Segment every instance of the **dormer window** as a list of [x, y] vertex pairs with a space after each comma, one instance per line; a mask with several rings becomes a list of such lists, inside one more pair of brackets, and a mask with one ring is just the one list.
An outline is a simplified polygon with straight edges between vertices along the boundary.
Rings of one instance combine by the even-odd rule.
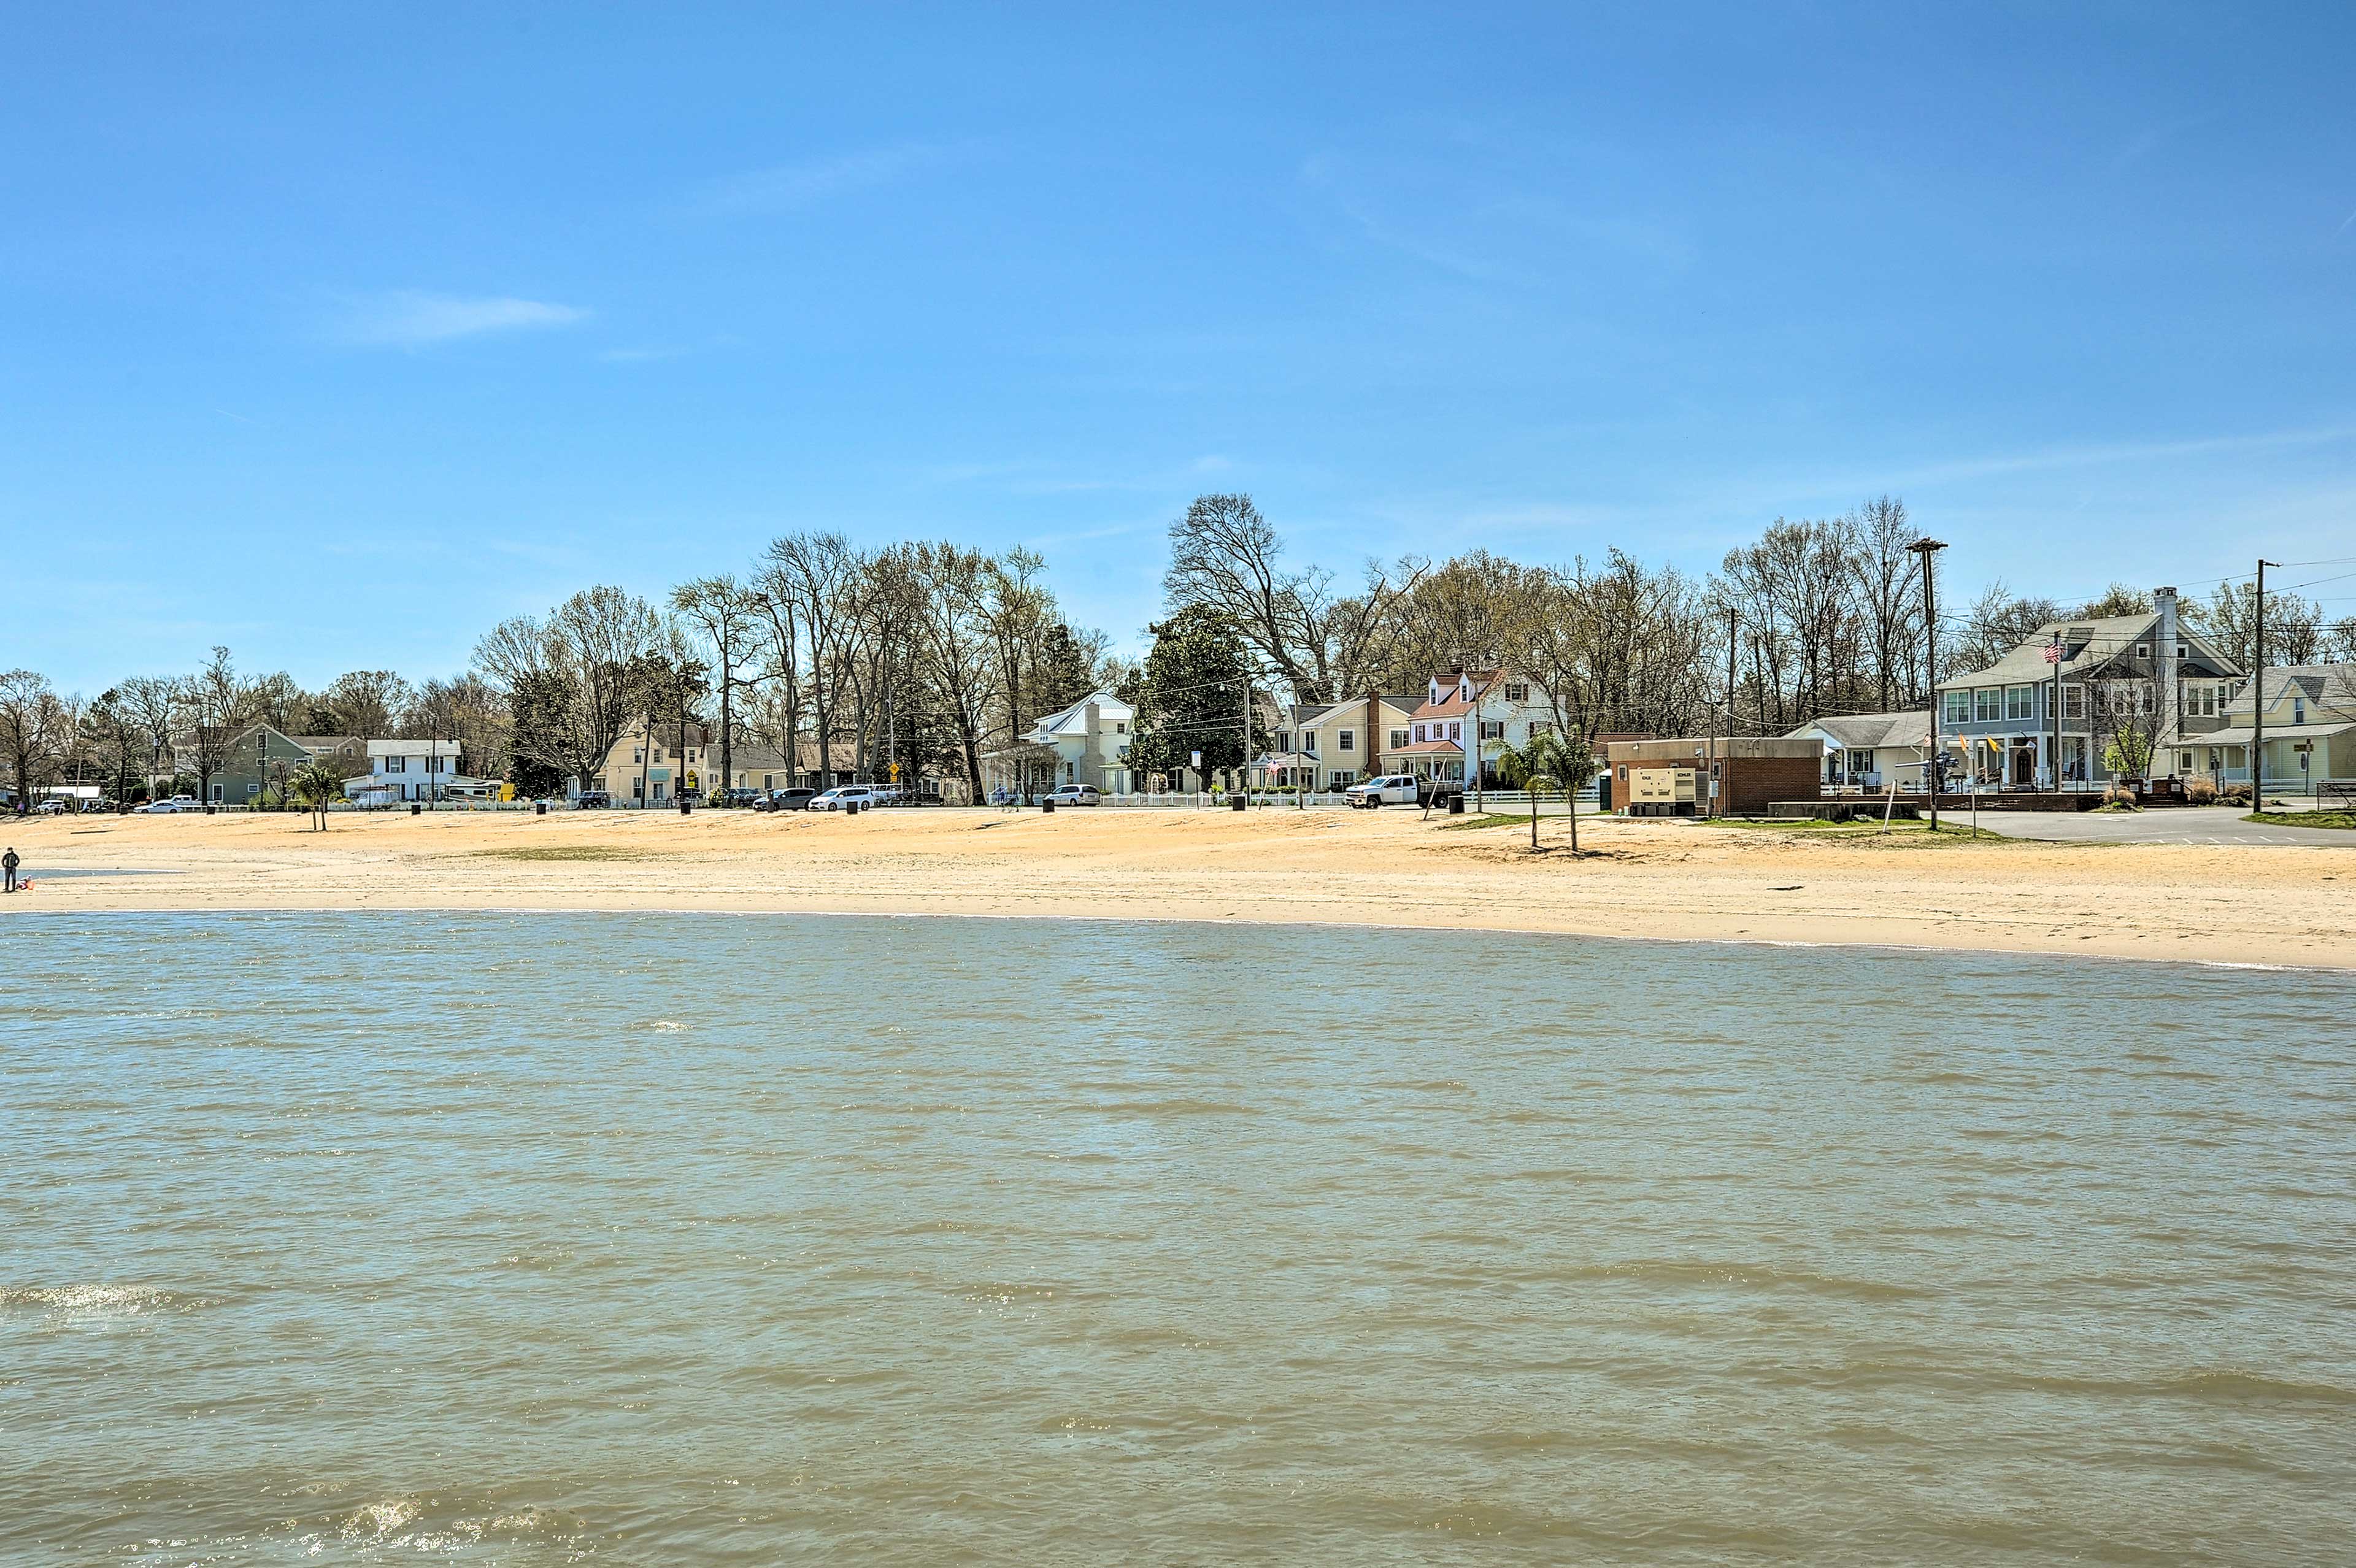
[[1510, 702], [1524, 702], [1528, 699], [1529, 688], [1526, 683], [1507, 683], [1504, 689], [1505, 699]]
[[2188, 644], [2179, 642], [2177, 646], [2176, 656], [2179, 660], [2184, 660], [2190, 657], [2190, 651]]
[[2147, 662], [2151, 656], [2151, 646], [2147, 642], [2136, 645], [2134, 656], [2138, 662]]
[[2293, 699], [2293, 724], [2303, 725], [2307, 722], [2307, 713], [2306, 699], [2301, 696]]

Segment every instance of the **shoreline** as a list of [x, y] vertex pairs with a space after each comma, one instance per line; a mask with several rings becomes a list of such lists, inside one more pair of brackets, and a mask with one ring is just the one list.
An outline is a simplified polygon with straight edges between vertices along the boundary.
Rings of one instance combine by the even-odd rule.
[[1569, 859], [1564, 820], [1541, 818], [1542, 854], [1529, 851], [1526, 822], [1477, 827], [1407, 813], [939, 813], [843, 817], [573, 813], [340, 816], [322, 834], [299, 816], [56, 818], [8, 827], [36, 889], [0, 901], [0, 917], [43, 912], [225, 913], [340, 910], [943, 915], [1490, 931], [1643, 940], [2064, 955], [2306, 969], [2356, 969], [2356, 859], [2312, 848], [2088, 844], [1864, 836], [1600, 817], [1581, 819], [1582, 856]]
[[[1211, 925], [1279, 931], [1302, 928], [1547, 937], [1614, 944], [1836, 950], [1914, 955], [1934, 953], [2282, 973], [2345, 974], [2356, 971], [2356, 957], [2346, 963], [2298, 963], [1955, 943], [1908, 943], [1885, 940], [1644, 933], [1532, 925], [1518, 926], [1320, 918], [1281, 920], [1126, 912], [1077, 914], [900, 908], [699, 908], [661, 905], [539, 905], [520, 903], [324, 903], [260, 904], [240, 908], [239, 914], [292, 917], [316, 913], [565, 916], [637, 915], [702, 920], [742, 919], [815, 920], [831, 917], [873, 920], [932, 920], [1087, 924]], [[25, 910], [27, 918], [187, 916], [216, 912], [211, 910], [160, 904], [99, 909]]]

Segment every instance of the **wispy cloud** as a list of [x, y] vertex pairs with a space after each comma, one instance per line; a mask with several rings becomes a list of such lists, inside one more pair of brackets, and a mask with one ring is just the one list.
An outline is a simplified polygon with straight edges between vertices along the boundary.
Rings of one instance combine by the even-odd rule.
[[690, 195], [691, 207], [711, 216], [738, 216], [796, 210], [838, 196], [890, 184], [921, 171], [950, 162], [967, 151], [963, 146], [925, 142], [905, 142], [787, 163], [702, 181]]
[[364, 347], [413, 347], [479, 336], [567, 326], [589, 318], [589, 311], [568, 305], [511, 296], [466, 297], [403, 290], [352, 299], [332, 334], [339, 342]]

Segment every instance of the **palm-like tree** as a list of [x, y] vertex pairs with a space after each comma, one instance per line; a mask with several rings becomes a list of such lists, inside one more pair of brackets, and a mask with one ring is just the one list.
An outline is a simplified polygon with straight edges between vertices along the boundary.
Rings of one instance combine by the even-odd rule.
[[343, 795], [341, 772], [326, 760], [315, 757], [303, 764], [282, 787], [282, 792], [288, 790], [316, 814], [317, 830], [325, 830], [327, 826], [327, 807], [330, 802]]
[[1532, 848], [1538, 848], [1537, 799], [1541, 792], [1560, 789], [1565, 792], [1569, 806], [1571, 848], [1575, 857], [1579, 853], [1576, 817], [1577, 796], [1596, 775], [1600, 765], [1582, 734], [1566, 736], [1550, 731], [1533, 735], [1526, 748], [1517, 752], [1508, 744], [1498, 757], [1499, 776], [1511, 787], [1524, 788], [1529, 799]]

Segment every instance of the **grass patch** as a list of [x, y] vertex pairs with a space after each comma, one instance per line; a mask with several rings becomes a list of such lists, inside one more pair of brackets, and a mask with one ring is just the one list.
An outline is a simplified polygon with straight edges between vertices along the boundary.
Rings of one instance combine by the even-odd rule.
[[661, 858], [655, 854], [621, 846], [579, 845], [575, 846], [535, 846], [473, 851], [474, 858], [487, 858], [526, 862], [599, 862], [648, 860]]
[[[1812, 839], [1893, 839], [1902, 837], [1933, 842], [1933, 828], [1928, 821], [1895, 819], [1885, 828], [1879, 821], [1838, 823], [1819, 819], [1767, 819], [1722, 817], [1700, 820], [1702, 826], [1766, 832], [1777, 832]], [[1951, 815], [1942, 818], [1935, 836], [1935, 842], [1979, 840], [2012, 842], [1990, 828], [1975, 829]]]
[[2242, 820], [2258, 824], [2344, 829], [2356, 829], [2356, 811], [2340, 809], [2307, 811], [2260, 811], [2244, 816]]

